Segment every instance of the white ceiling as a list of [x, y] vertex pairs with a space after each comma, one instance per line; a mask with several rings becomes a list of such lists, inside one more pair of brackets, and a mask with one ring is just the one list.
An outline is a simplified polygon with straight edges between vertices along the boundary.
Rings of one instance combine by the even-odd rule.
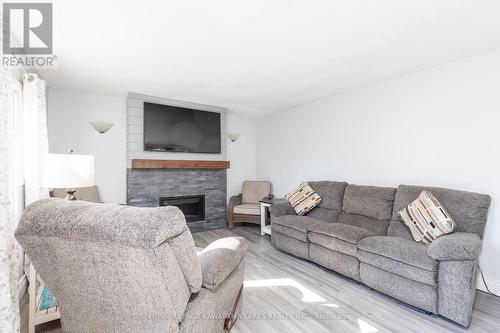
[[227, 107], [237, 112], [252, 116], [286, 108], [357, 87], [435, 66], [500, 47], [500, 0], [332, 0], [322, 1], [264, 0], [134, 1], [58, 0], [54, 2], [55, 48], [59, 63], [58, 70], [40, 71], [51, 87], [109, 95], [125, 96], [128, 91]]

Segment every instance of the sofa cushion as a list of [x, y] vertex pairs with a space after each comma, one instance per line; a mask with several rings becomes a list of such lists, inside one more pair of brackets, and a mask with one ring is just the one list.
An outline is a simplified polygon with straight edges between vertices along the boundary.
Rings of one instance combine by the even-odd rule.
[[287, 216], [274, 217], [271, 221], [272, 234], [277, 233], [282, 234], [295, 239], [299, 240], [303, 242], [308, 242], [307, 232], [307, 225], [314, 223], [325, 223], [320, 220], [305, 216], [289, 215], [285, 215]]
[[305, 216], [289, 215], [278, 217], [273, 219], [272, 223], [296, 230], [304, 233], [308, 233], [307, 226], [314, 223], [320, 223], [325, 224], [320, 220]]
[[356, 257], [357, 252], [357, 248], [356, 244], [353, 244], [349, 242], [336, 238], [322, 234], [313, 232], [309, 232], [307, 236], [310, 243], [319, 245], [327, 249], [331, 250], [352, 256]]
[[292, 238], [299, 240], [302, 242], [308, 242], [308, 234], [288, 227], [280, 224], [272, 223], [271, 227], [272, 235], [276, 235], [278, 234], [285, 235]]
[[396, 188], [369, 186], [349, 185], [345, 190], [343, 201], [342, 211], [347, 213], [365, 216], [380, 220], [390, 220], [396, 191]]
[[260, 215], [260, 204], [243, 204], [234, 207], [233, 212], [236, 214], [255, 215]]
[[356, 244], [362, 239], [369, 236], [373, 236], [374, 234], [366, 229], [350, 225], [338, 223], [312, 223], [307, 226], [307, 229], [311, 232], [321, 234], [342, 240], [352, 244]]
[[321, 198], [311, 187], [307, 182], [303, 182], [295, 189], [291, 192], [286, 195], [286, 197], [294, 209], [297, 215], [304, 215], [313, 209], [321, 202]]
[[456, 225], [446, 210], [432, 194], [430, 191], [423, 191], [416, 199], [400, 211], [398, 213], [404, 222], [406, 226], [410, 229], [413, 239], [424, 244], [428, 244], [439, 237], [452, 232], [456, 227]]
[[362, 239], [358, 243], [358, 249], [385, 257], [402, 263], [430, 271], [437, 272], [437, 262], [428, 256], [427, 251], [428, 246], [414, 241], [396, 237], [386, 236], [373, 236]]
[[379, 220], [361, 215], [352, 214], [342, 212], [336, 222], [346, 224], [366, 229], [370, 231], [375, 235], [386, 235], [387, 231], [388, 223], [390, 222], [383, 220]]
[[337, 222], [340, 213], [341, 212], [337, 210], [325, 209], [327, 208], [316, 207], [316, 208], [309, 212], [306, 216], [322, 220], [322, 221], [330, 223], [335, 222]]
[[340, 211], [342, 206], [342, 200], [344, 195], [345, 189], [348, 184], [344, 182], [326, 181], [308, 181], [309, 185], [321, 196], [322, 200], [318, 207], [334, 210]]
[[492, 199], [488, 195], [441, 188], [417, 186], [400, 185], [397, 189], [392, 217], [393, 220], [402, 221], [398, 214], [399, 211], [405, 207], [411, 202], [415, 200], [422, 191], [427, 190], [433, 193], [436, 198], [447, 210], [457, 225], [456, 231], [476, 233], [482, 236], [487, 217], [487, 213]]

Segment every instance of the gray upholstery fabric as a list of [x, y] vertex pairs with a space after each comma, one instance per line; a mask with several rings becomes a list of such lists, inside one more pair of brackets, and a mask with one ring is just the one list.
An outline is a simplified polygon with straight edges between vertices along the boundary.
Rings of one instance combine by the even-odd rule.
[[454, 233], [442, 236], [433, 241], [429, 246], [427, 252], [430, 257], [435, 260], [476, 260], [480, 253], [482, 241], [477, 234], [456, 232]]
[[334, 210], [340, 211], [342, 207], [342, 202], [345, 190], [348, 184], [344, 182], [326, 181], [308, 181], [309, 185], [321, 196], [322, 200], [318, 207]]
[[391, 220], [392, 211], [396, 190], [395, 188], [352, 185], [351, 183], [345, 190], [343, 201], [342, 211], [347, 213], [366, 216], [379, 220]]
[[390, 273], [362, 262], [360, 264], [360, 276], [361, 282], [374, 289], [385, 294], [416, 307], [437, 314], [437, 291], [435, 287], [417, 282], [395, 274]]
[[248, 247], [246, 240], [241, 237], [229, 237], [216, 240], [210, 244], [200, 252], [198, 254], [199, 261], [201, 266], [202, 276], [202, 286], [209, 289], [214, 289], [218, 287], [235, 269], [239, 264], [243, 258]]
[[332, 222], [336, 222], [340, 213], [341, 212], [337, 210], [333, 210], [325, 208], [319, 207], [315, 207], [314, 209], [307, 213], [307, 216], [310, 217], [322, 220], [322, 221], [331, 223]]
[[387, 235], [406, 239], [410, 240], [414, 240], [409, 229], [403, 222], [396, 220], [391, 220], [387, 231]]
[[476, 233], [482, 237], [487, 217], [487, 213], [491, 202], [490, 196], [476, 193], [441, 188], [417, 186], [400, 185], [397, 190], [396, 196], [393, 209], [392, 220], [401, 221], [398, 212], [417, 198], [420, 193], [424, 190], [429, 190], [445, 208], [452, 217], [457, 225], [456, 231], [465, 232]]
[[168, 239], [167, 241], [180, 266], [189, 289], [191, 293], [197, 292], [200, 290], [202, 282], [202, 278], [199, 273], [201, 269], [197, 258], [193, 257], [192, 253], [196, 253], [196, 249], [192, 250], [195, 246], [190, 230], [186, 228], [180, 235]]
[[[177, 332], [192, 294], [201, 290], [202, 274], [192, 237], [187, 228], [183, 214], [176, 207], [142, 208], [100, 204], [51, 198], [38, 201], [27, 207], [15, 236], [30, 258], [37, 271], [56, 297], [60, 306], [62, 327], [65, 332]], [[219, 307], [232, 306], [234, 299], [230, 299], [219, 295], [215, 300], [224, 304], [211, 304], [207, 311]], [[241, 275], [239, 286], [244, 282]], [[217, 261], [211, 264], [217, 266]]]
[[337, 272], [343, 275], [358, 281], [360, 280], [359, 275], [359, 262], [356, 257], [328, 249], [316, 244], [312, 243], [311, 242], [309, 252], [310, 260], [322, 266]]
[[60, 237], [69, 237], [84, 241], [102, 241], [119, 242], [125, 245], [138, 246], [149, 248], [157, 246], [166, 240], [182, 233], [187, 227], [183, 214], [179, 209], [173, 206], [160, 207], [155, 209], [107, 204], [98, 204], [82, 201], [70, 201], [58, 198], [49, 198], [35, 202], [28, 207], [24, 213], [23, 220], [30, 220], [18, 231], [25, 233], [37, 233], [41, 236], [49, 236], [56, 235]]
[[288, 215], [277, 217], [272, 219], [272, 224], [277, 224], [299, 231], [303, 233], [307, 233], [307, 229], [308, 225], [315, 223], [320, 223], [324, 224], [324, 222], [314, 218], [306, 216]]
[[433, 286], [437, 286], [436, 279], [436, 271], [431, 271], [420, 268], [376, 254], [360, 250], [355, 254], [360, 261], [383, 270], [406, 278], [415, 281]]
[[355, 257], [357, 252], [357, 248], [356, 244], [349, 243], [340, 239], [313, 232], [308, 233], [308, 238], [310, 242], [315, 244], [320, 245], [325, 248], [346, 254]]
[[353, 244], [356, 244], [362, 239], [369, 236], [373, 236], [374, 234], [366, 229], [350, 225], [338, 223], [312, 223], [307, 226], [307, 229], [311, 232], [313, 232], [321, 234], [340, 239]]
[[429, 257], [427, 254], [427, 246], [413, 241], [395, 237], [385, 236], [373, 236], [362, 239], [358, 244], [358, 249], [371, 253], [386, 257], [406, 264], [430, 271], [437, 271], [437, 262]]
[[[296, 215], [288, 203], [272, 208], [272, 243], [282, 250], [312, 261], [347, 276], [357, 279], [377, 290], [412, 305], [431, 312], [439, 314], [466, 326], [470, 325], [471, 313], [475, 295], [475, 263], [480, 252], [481, 240], [491, 199], [486, 195], [440, 188], [400, 185], [398, 189], [350, 185], [344, 183], [323, 181], [309, 183], [314, 190], [319, 193], [323, 200], [321, 204], [304, 217], [286, 217], [282, 215]], [[414, 241], [408, 229], [402, 222], [397, 213], [415, 199], [424, 190], [428, 190], [441, 202], [457, 224], [457, 231], [437, 239], [428, 246]], [[315, 217], [314, 222], [307, 218]]]
[[272, 233], [271, 241], [273, 246], [281, 250], [301, 258], [309, 259], [309, 243], [298, 240], [279, 233], [274, 231], [273, 228]]
[[308, 234], [304, 232], [279, 224], [275, 223], [274, 222], [271, 226], [272, 233], [277, 233], [281, 234], [294, 238], [303, 242], [308, 242]]
[[278, 217], [286, 215], [296, 215], [295, 211], [292, 206], [289, 202], [281, 202], [279, 203], [273, 204], [270, 208], [270, 212], [271, 216]]
[[310, 211], [307, 215], [316, 218], [329, 222], [336, 222], [337, 218], [341, 211], [342, 205], [342, 201], [347, 183], [343, 182], [327, 181], [310, 181], [309, 184], [321, 197], [322, 201], [317, 207]]
[[388, 225], [388, 221], [383, 220], [379, 220], [365, 216], [352, 214], [342, 212], [336, 222], [346, 224], [366, 229], [376, 235], [386, 235]]
[[477, 261], [441, 261], [439, 265], [438, 278], [439, 289], [438, 290], [438, 313], [443, 316], [448, 318], [464, 326], [469, 326], [471, 321], [472, 313], [476, 292], [476, 268]]
[[[184, 318], [180, 325], [180, 332], [185, 333], [204, 333], [208, 332], [219, 333], [223, 333], [224, 322], [224, 318], [230, 315], [238, 293], [242, 285], [244, 277], [244, 269], [245, 263], [243, 259], [234, 271], [215, 289], [208, 289], [202, 288], [199, 293], [193, 294], [187, 307]], [[241, 296], [235, 312], [236, 316], [240, 315], [243, 296]]]

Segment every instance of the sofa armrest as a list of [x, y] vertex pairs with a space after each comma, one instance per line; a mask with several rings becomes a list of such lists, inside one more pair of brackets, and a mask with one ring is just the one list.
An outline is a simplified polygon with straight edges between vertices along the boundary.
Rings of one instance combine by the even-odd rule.
[[277, 217], [287, 215], [296, 215], [296, 213], [291, 204], [287, 201], [286, 202], [282, 202], [271, 205], [270, 210], [270, 214], [275, 217]]
[[454, 233], [442, 236], [433, 241], [428, 247], [427, 252], [430, 257], [435, 260], [474, 260], [478, 258], [480, 251], [482, 242], [480, 238], [477, 234], [471, 233], [456, 232]]
[[243, 259], [244, 256], [248, 247], [246, 239], [242, 237], [228, 237], [219, 239], [211, 243], [198, 254], [202, 273], [202, 286], [208, 289], [216, 289], [238, 266]]

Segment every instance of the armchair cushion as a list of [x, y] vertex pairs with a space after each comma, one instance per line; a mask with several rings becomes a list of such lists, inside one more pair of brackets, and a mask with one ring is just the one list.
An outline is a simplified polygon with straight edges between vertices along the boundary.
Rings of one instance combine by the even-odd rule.
[[201, 251], [198, 254], [202, 272], [202, 286], [208, 289], [215, 289], [237, 268], [244, 256], [248, 247], [246, 240], [242, 237], [228, 237], [219, 239], [213, 242]]
[[234, 207], [233, 212], [236, 214], [255, 215], [260, 215], [260, 205], [258, 204], [242, 204]]
[[251, 203], [257, 203], [261, 200], [269, 195], [271, 190], [271, 183], [267, 181], [244, 181], [242, 189], [242, 204]]
[[430, 257], [435, 260], [474, 260], [479, 256], [481, 245], [481, 240], [478, 234], [458, 232], [451, 234], [442, 236], [433, 241], [428, 247], [427, 252]]

